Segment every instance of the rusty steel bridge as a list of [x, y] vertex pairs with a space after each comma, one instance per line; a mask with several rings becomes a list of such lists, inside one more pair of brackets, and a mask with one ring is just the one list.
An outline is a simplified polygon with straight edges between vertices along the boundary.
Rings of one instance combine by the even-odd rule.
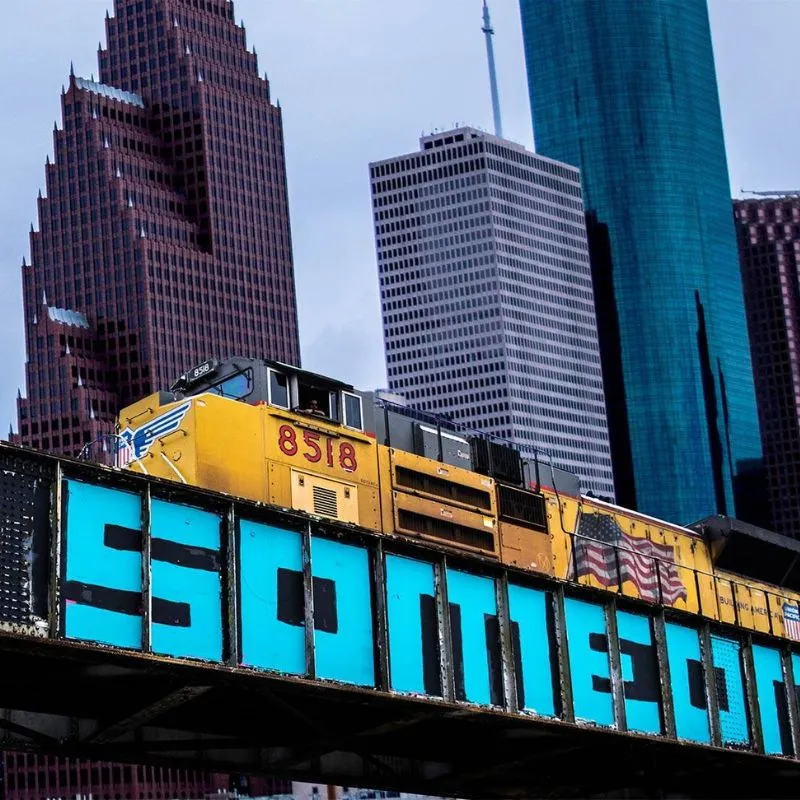
[[472, 798], [584, 797], [633, 791], [637, 796], [750, 797], [756, 786], [771, 797], [796, 796], [800, 785], [800, 729], [794, 673], [797, 655], [783, 643], [708, 624], [702, 618], [505, 568], [480, 557], [447, 554], [431, 547], [175, 484], [2, 445], [0, 451], [0, 743], [5, 748], [101, 760], [172, 765]]

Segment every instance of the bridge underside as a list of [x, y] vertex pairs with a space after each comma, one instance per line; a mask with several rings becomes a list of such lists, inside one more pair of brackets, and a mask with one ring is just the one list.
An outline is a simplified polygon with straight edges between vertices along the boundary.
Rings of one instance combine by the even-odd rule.
[[666, 792], [685, 797], [751, 797], [756, 787], [768, 787], [769, 797], [796, 796], [800, 765], [787, 760], [784, 766], [750, 753], [713, 750], [675, 742], [498, 713], [427, 700], [383, 695], [376, 692], [231, 670], [44, 640], [0, 634], [0, 747], [103, 760], [170, 764], [225, 772], [264, 773], [293, 779], [398, 789], [436, 795], [484, 798], [582, 797], [626, 791], [655, 798]]

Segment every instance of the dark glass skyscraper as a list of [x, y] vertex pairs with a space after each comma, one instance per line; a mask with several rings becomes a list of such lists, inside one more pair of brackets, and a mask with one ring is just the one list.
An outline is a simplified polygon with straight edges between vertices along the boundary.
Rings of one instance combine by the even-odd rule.
[[46, 168], [46, 194], [38, 200], [39, 230], [31, 232], [31, 264], [23, 265], [27, 398], [19, 400], [19, 442], [72, 455], [86, 442], [111, 429], [120, 407], [156, 389], [165, 387], [185, 369], [211, 356], [251, 355], [300, 364], [280, 108], [271, 104], [267, 81], [259, 77], [256, 55], [247, 50], [244, 29], [235, 23], [233, 4], [227, 0], [115, 0], [114, 15], [107, 18], [107, 48], [99, 50], [99, 81], [71, 76], [62, 97], [63, 129], [54, 132], [55, 158]]
[[537, 152], [581, 168], [587, 209], [618, 501], [634, 504], [640, 511], [686, 523], [716, 512], [734, 513], [734, 492], [740, 514], [746, 515], [747, 474], [760, 465], [761, 451], [742, 292], [730, 205], [728, 177], [706, 0], [520, 0]]

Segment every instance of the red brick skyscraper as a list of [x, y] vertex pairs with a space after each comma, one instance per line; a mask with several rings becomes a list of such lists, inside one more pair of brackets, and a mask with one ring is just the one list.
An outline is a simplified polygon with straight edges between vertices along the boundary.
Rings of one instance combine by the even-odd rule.
[[800, 196], [795, 195], [735, 199], [733, 205], [738, 242], [766, 473], [766, 494], [773, 530], [800, 539]]
[[23, 267], [27, 397], [19, 400], [18, 442], [73, 455], [84, 443], [112, 429], [118, 408], [154, 390], [165, 388], [185, 369], [211, 356], [254, 355], [299, 364], [297, 321], [280, 108], [270, 103], [268, 82], [259, 77], [256, 55], [246, 49], [245, 30], [235, 24], [233, 3], [224, 0], [114, 0], [114, 16], [106, 17], [107, 49], [99, 51], [99, 82], [71, 75], [62, 97], [63, 129], [54, 131], [55, 159], [46, 166], [46, 195], [38, 200], [39, 230], [31, 232], [31, 262]]

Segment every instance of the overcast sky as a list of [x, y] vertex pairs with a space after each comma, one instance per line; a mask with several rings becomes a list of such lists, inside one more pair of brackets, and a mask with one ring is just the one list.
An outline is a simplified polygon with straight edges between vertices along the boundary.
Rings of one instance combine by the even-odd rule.
[[[303, 365], [351, 382], [363, 389], [386, 385], [367, 169], [368, 162], [416, 150], [420, 133], [464, 123], [490, 129], [491, 113], [479, 0], [236, 0], [236, 20], [245, 20], [249, 46], [257, 49], [261, 71], [268, 71], [273, 95], [283, 106]], [[73, 60], [77, 75], [97, 74], [96, 47], [104, 37], [104, 16], [112, 0], [5, 0], [0, 42], [0, 119], [3, 125], [0, 152], [0, 392], [0, 434], [15, 417], [14, 398], [23, 381], [24, 360], [20, 266], [23, 256], [29, 257], [28, 233], [39, 188], [44, 188], [44, 157], [51, 155], [53, 122], [61, 123], [60, 94]], [[711, 17], [733, 194], [745, 189], [790, 189], [800, 187], [800, 112], [797, 107], [797, 33], [800, 29], [799, 0], [711, 0]], [[517, 0], [492, 0], [505, 135], [531, 148], [533, 143]]]

